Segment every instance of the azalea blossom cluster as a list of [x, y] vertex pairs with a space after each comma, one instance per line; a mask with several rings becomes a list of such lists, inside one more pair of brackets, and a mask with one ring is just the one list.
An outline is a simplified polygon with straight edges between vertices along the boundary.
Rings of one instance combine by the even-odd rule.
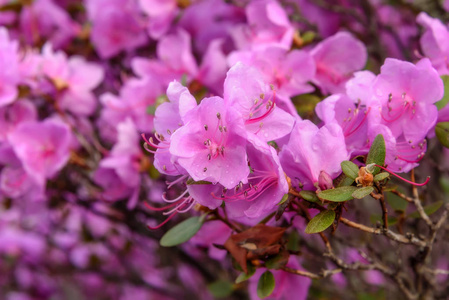
[[[402, 189], [388, 185], [393, 176], [375, 170], [376, 165], [394, 173], [410, 173], [415, 182], [414, 169], [419, 167], [418, 179], [431, 175], [443, 178], [427, 191], [434, 198], [446, 197], [443, 180], [449, 181], [443, 146], [448, 147], [449, 109], [447, 96], [449, 41], [449, 28], [439, 16], [449, 9], [446, 1], [432, 11], [413, 3], [390, 5], [387, 1], [225, 0], [42, 0], [26, 1], [4, 0], [0, 2], [0, 256], [0, 298], [9, 300], [48, 299], [212, 299], [222, 297], [241, 299], [300, 299], [320, 295], [346, 295], [346, 286], [354, 287], [355, 295], [380, 286], [386, 291], [399, 296], [402, 277], [377, 265], [363, 252], [370, 248], [359, 244], [366, 239], [338, 226], [356, 219], [367, 220], [374, 209], [371, 203], [379, 200], [383, 208], [375, 222], [382, 221], [382, 233], [403, 243], [409, 241], [431, 253], [432, 246], [402, 231], [419, 228], [410, 222], [415, 213], [428, 224], [432, 223], [428, 216], [441, 206], [421, 207], [406, 195], [407, 185]], [[307, 235], [315, 215], [334, 214], [330, 223], [316, 235]], [[340, 189], [350, 190], [349, 198], [337, 201], [324, 195]], [[391, 215], [387, 215], [383, 193], [390, 202], [394, 195], [417, 210], [389, 202]], [[426, 260], [439, 268], [447, 268], [448, 261], [438, 253]], [[331, 262], [315, 256], [322, 252], [322, 236]], [[360, 201], [347, 201], [363, 189], [367, 190]], [[398, 233], [388, 231], [394, 220], [399, 224]], [[331, 225], [337, 239], [323, 233]], [[346, 270], [366, 270], [360, 278]], [[413, 270], [428, 270], [418, 260]], [[376, 151], [384, 153], [381, 160], [372, 158]], [[432, 233], [443, 226], [429, 225]], [[183, 243], [177, 250], [164, 248]], [[266, 288], [260, 282], [276, 282]], [[326, 281], [328, 288], [321, 285], [318, 277]]]

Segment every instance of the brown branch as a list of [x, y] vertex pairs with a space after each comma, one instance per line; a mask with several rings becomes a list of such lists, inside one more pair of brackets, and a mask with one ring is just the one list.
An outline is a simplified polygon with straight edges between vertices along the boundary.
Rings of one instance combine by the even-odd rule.
[[406, 236], [392, 232], [391, 230], [380, 228], [374, 228], [361, 224], [354, 222], [342, 217], [340, 220], [342, 223], [350, 227], [352, 227], [365, 232], [371, 233], [377, 235], [384, 235], [394, 241], [405, 244], [413, 244], [422, 247], [426, 246], [425, 242], [417, 238], [412, 235]]
[[340, 268], [335, 269], [331, 270], [323, 270], [319, 273], [317, 274], [306, 271], [294, 269], [287, 267], [282, 267], [281, 269], [287, 272], [297, 275], [307, 277], [313, 279], [319, 279], [326, 278], [338, 273], [342, 272], [342, 269]]
[[[413, 198], [413, 202], [416, 207], [418, 212], [420, 216], [426, 223], [430, 228], [431, 226], [432, 228], [433, 224], [428, 215], [426, 214], [419, 198], [419, 194], [417, 188], [418, 187], [414, 185], [412, 186]], [[415, 173], [413, 168], [411, 171], [411, 181], [414, 182], [415, 182]]]

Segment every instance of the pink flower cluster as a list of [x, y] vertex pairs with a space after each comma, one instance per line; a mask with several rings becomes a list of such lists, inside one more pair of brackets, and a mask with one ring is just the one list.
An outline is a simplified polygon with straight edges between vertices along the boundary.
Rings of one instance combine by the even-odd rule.
[[[279, 1], [275, 0], [204, 0], [186, 1], [164, 0], [62, 0], [0, 1], [0, 258], [1, 282], [5, 299], [34, 299], [67, 298], [66, 290], [75, 290], [86, 298], [135, 299], [177, 299], [187, 293], [209, 300], [202, 266], [191, 266], [192, 261], [210, 258], [221, 261], [227, 252], [212, 246], [225, 243], [233, 230], [216, 220], [206, 222], [197, 235], [184, 246], [186, 260], [170, 266], [154, 240], [160, 238], [158, 231], [146, 231], [145, 227], [158, 228], [183, 213], [197, 215], [198, 211], [222, 209], [231, 222], [252, 226], [278, 210], [280, 201], [292, 188], [314, 192], [332, 188], [332, 181], [342, 173], [341, 162], [367, 154], [375, 137], [382, 133], [386, 143], [386, 164], [390, 170], [405, 173], [418, 166], [425, 155], [437, 122], [449, 122], [449, 105], [439, 110], [435, 104], [443, 98], [444, 86], [441, 77], [449, 74], [449, 30], [447, 25], [423, 12], [416, 16], [405, 8], [392, 6], [385, 1], [367, 0], [372, 16], [365, 15], [364, 5], [335, 0], [341, 7], [361, 16], [346, 15], [308, 0]], [[306, 299], [311, 280], [277, 270], [274, 274], [277, 282], [272, 299], [289, 299], [293, 289], [296, 299]], [[256, 281], [249, 282], [249, 297], [257, 300]], [[300, 261], [291, 255], [287, 266], [300, 269]], [[197, 249], [208, 248], [208, 255]]]

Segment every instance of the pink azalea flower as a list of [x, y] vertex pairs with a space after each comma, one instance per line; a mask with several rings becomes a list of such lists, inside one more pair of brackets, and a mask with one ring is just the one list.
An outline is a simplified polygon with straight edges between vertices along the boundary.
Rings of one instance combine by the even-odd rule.
[[58, 97], [59, 104], [61, 108], [69, 110], [75, 114], [84, 116], [92, 114], [97, 106], [97, 102], [92, 90], [98, 86], [103, 79], [104, 75], [102, 68], [95, 64], [87, 62], [81, 57], [77, 56], [73, 56], [68, 59], [64, 52], [59, 51], [54, 53], [50, 44], [46, 44], [43, 49], [41, 64], [42, 72], [53, 84], [61, 92]]
[[215, 194], [213, 197], [225, 201], [228, 214], [231, 218], [247, 217], [248, 218], [261, 218], [277, 209], [277, 205], [285, 194], [288, 192], [288, 184], [286, 180], [285, 175], [280, 163], [276, 150], [265, 142], [253, 135], [248, 136], [250, 142], [247, 147], [248, 159], [251, 171], [248, 177], [248, 183], [239, 185], [231, 190], [222, 189], [221, 194]]
[[38, 43], [45, 38], [53, 44], [55, 48], [60, 48], [64, 46], [81, 31], [81, 26], [73, 21], [68, 13], [58, 5], [51, 0], [38, 0], [32, 2], [31, 5], [25, 5], [20, 15], [20, 22], [21, 32], [24, 36], [26, 42], [31, 45]]
[[52, 177], [65, 166], [69, 158], [70, 150], [71, 132], [67, 125], [55, 120], [46, 120], [42, 122], [23, 122], [8, 136], [8, 140], [17, 156], [21, 161], [26, 172], [40, 184], [44, 184], [45, 180]]
[[[127, 119], [118, 125], [118, 141], [112, 149], [109, 155], [100, 162], [99, 167], [105, 169], [113, 170], [121, 182], [130, 189], [123, 189], [132, 191], [134, 197], [130, 197], [128, 204], [128, 208], [131, 209], [135, 207], [137, 203], [137, 196], [140, 184], [140, 167], [139, 160], [142, 155], [139, 145], [140, 138], [134, 124], [130, 119]], [[99, 179], [100, 184], [104, 185], [105, 182], [98, 178], [98, 172], [94, 178]], [[109, 191], [105, 190], [107, 194]]]
[[231, 53], [228, 58], [228, 62], [233, 65], [240, 61], [245, 64], [256, 68], [262, 73], [264, 82], [272, 84], [276, 90], [276, 95], [279, 100], [278, 106], [297, 117], [296, 109], [291, 101], [290, 97], [310, 92], [315, 89], [308, 83], [315, 75], [315, 63], [310, 54], [304, 51], [294, 50], [289, 52], [285, 49], [273, 46], [262, 50], [246, 51], [236, 51]]
[[89, 19], [92, 23], [91, 39], [100, 57], [106, 59], [114, 56], [123, 51], [130, 51], [147, 43], [148, 39], [144, 30], [144, 23], [136, 0], [88, 0], [86, 4]]
[[169, 150], [171, 154], [176, 157], [176, 161], [184, 168], [195, 181], [204, 180], [221, 184], [227, 188], [232, 188], [241, 181], [246, 182], [246, 178], [249, 173], [249, 169], [247, 165], [246, 144], [246, 136], [243, 122], [237, 112], [231, 107], [226, 107], [225, 103], [222, 98], [218, 97], [204, 98], [201, 103], [195, 108], [189, 111], [188, 115], [185, 116], [185, 125], [175, 131], [171, 136], [171, 141]]
[[255, 134], [264, 141], [269, 141], [278, 139], [290, 133], [294, 123], [294, 118], [288, 113], [283, 110], [276, 107], [275, 100], [275, 94], [264, 81], [261, 73], [256, 69], [245, 65], [241, 63], [237, 63], [228, 71], [224, 86], [224, 99], [227, 106], [232, 107], [240, 114], [245, 124], [246, 131]]
[[169, 29], [172, 23], [176, 16], [179, 11], [176, 0], [138, 0], [140, 6], [142, 10], [148, 17], [148, 26], [147, 30], [151, 38], [157, 39], [161, 38]]
[[425, 30], [420, 39], [420, 45], [424, 55], [430, 59], [433, 65], [440, 75], [449, 74], [449, 65], [448, 61], [449, 51], [449, 31], [447, 26], [442, 23], [439, 19], [432, 18], [424, 12], [421, 12], [415, 20], [426, 29]]
[[330, 93], [337, 93], [344, 92], [345, 84], [351, 77], [353, 73], [360, 70], [364, 67], [367, 60], [367, 51], [363, 43], [353, 37], [350, 33], [344, 32], [340, 32], [321, 42], [312, 49], [311, 54], [315, 61], [317, 72], [314, 81], [325, 94]]
[[372, 102], [368, 104], [374, 108], [373, 114], [370, 117], [376, 118], [378, 123], [385, 124], [391, 131], [394, 137], [399, 138], [402, 134], [405, 140], [411, 144], [420, 143], [435, 124], [438, 115], [436, 106], [433, 104], [441, 99], [444, 91], [442, 81], [428, 59], [423, 59], [415, 65], [411, 63], [394, 59], [387, 59], [381, 69], [381, 72], [374, 83], [373, 88], [374, 93]]
[[0, 27], [0, 96], [0, 107], [7, 105], [11, 103], [16, 99], [18, 95], [18, 91], [17, 86], [20, 80], [19, 73], [19, 58], [18, 47], [19, 45], [17, 41], [12, 41], [10, 40], [8, 32], [6, 28]]
[[325, 172], [332, 178], [337, 177], [341, 172], [341, 168], [340, 164], [343, 160], [347, 160], [349, 157], [346, 147], [344, 134], [340, 126], [334, 123], [327, 124], [320, 129], [309, 120], [304, 120], [296, 123], [288, 142], [283, 148], [279, 155], [281, 164], [285, 172], [292, 180], [293, 187], [304, 186], [304, 189], [312, 189], [318, 182], [320, 173]]
[[282, 6], [276, 0], [261, 0], [259, 1], [253, 1], [248, 4], [245, 10], [247, 19], [247, 24], [238, 25], [231, 29], [231, 34], [238, 49], [259, 49], [274, 45], [289, 49], [293, 40], [294, 28], [290, 22], [286, 13]]

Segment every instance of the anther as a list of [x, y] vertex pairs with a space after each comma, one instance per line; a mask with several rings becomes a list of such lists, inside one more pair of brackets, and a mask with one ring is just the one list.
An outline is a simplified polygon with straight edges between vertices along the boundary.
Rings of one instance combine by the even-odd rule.
[[211, 154], [209, 154], [207, 156], [209, 161], [210, 159], [211, 161]]
[[207, 171], [207, 167], [206, 166], [203, 170], [203, 172], [206, 172]]
[[390, 93], [388, 97], [388, 101], [391, 102], [392, 100], [392, 96], [393, 98], [392, 93]]
[[262, 99], [263, 100], [265, 96], [265, 94], [263, 93], [260, 94], [260, 99]]
[[208, 125], [204, 125], [204, 128], [207, 132], [208, 128]]
[[220, 130], [218, 131], [223, 132], [223, 128], [220, 124], [219, 129]]
[[168, 128], [167, 133], [169, 135], [171, 135], [171, 132]]
[[219, 120], [221, 119], [221, 114], [218, 112], [216, 115]]

